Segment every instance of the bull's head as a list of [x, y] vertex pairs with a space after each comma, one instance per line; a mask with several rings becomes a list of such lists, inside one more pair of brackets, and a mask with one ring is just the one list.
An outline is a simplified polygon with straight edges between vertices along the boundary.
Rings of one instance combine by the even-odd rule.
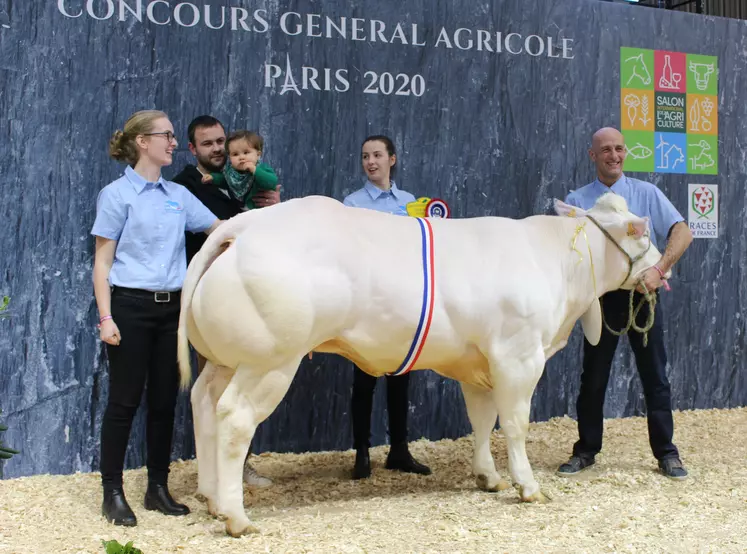
[[[590, 210], [584, 210], [555, 199], [555, 210], [558, 215], [579, 218], [586, 217], [598, 227], [606, 237], [602, 240], [611, 242], [614, 246], [606, 249], [607, 255], [595, 263], [604, 265], [597, 270], [603, 270], [604, 276], [612, 282], [605, 283], [605, 290], [598, 290], [599, 295], [616, 288], [633, 289], [638, 283], [643, 272], [660, 261], [661, 255], [650, 239], [649, 218], [637, 216], [629, 211], [625, 199], [618, 195], [610, 192], [601, 196]], [[594, 345], [598, 344], [601, 333], [602, 320], [599, 302], [596, 297], [581, 318], [582, 327], [589, 342]], [[672, 273], [668, 271], [665, 277], [669, 277]]]
[[654, 265], [661, 259], [661, 255], [650, 239], [649, 217], [640, 217], [630, 212], [625, 199], [621, 196], [611, 192], [601, 196], [590, 210], [585, 210], [569, 205], [559, 200], [555, 200], [555, 209], [558, 215], [574, 217], [587, 217], [598, 226], [605, 235], [616, 247], [615, 258], [620, 260], [620, 269], [622, 270], [620, 288], [629, 290], [636, 286], [643, 272]]

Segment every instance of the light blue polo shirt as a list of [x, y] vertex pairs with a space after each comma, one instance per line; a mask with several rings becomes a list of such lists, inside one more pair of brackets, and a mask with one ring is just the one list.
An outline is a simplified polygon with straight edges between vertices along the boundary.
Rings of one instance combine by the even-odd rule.
[[343, 200], [343, 204], [347, 206], [365, 208], [393, 214], [407, 216], [406, 205], [417, 200], [413, 195], [398, 188], [393, 180], [391, 183], [391, 188], [388, 192], [380, 189], [367, 180], [364, 186], [360, 189], [350, 194]]
[[593, 182], [568, 194], [565, 202], [585, 210], [592, 208], [598, 198], [607, 192], [613, 192], [623, 197], [627, 202], [629, 211], [640, 217], [649, 216], [653, 232], [650, 237], [655, 247], [659, 248], [655, 235], [663, 239], [662, 243], [665, 244], [670, 230], [673, 225], [684, 220], [682, 216], [660, 189], [651, 183], [628, 177], [623, 174], [611, 187], [607, 187], [597, 179]]
[[185, 229], [191, 232], [204, 232], [218, 219], [202, 203], [183, 186], [160, 178], [156, 183], [148, 182], [128, 165], [123, 176], [109, 184], [100, 191], [97, 201], [97, 213], [91, 234], [97, 236], [118, 241], [109, 278], [110, 285], [157, 291], [176, 291], [181, 289], [186, 273]]

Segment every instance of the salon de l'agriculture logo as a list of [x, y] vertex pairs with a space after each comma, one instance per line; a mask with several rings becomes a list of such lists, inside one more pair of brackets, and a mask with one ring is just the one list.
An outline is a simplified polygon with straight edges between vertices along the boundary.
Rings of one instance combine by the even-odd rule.
[[718, 169], [718, 57], [667, 51], [622, 47], [620, 51], [621, 128], [625, 137], [628, 153], [625, 163], [625, 171], [717, 175]]

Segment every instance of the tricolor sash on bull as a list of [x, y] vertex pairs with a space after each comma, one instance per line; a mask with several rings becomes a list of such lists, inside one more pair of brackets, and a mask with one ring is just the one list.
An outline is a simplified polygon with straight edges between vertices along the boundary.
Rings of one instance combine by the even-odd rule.
[[392, 375], [398, 376], [408, 373], [415, 365], [424, 347], [432, 321], [434, 305], [435, 287], [434, 244], [432, 227], [427, 218], [416, 218], [420, 226], [422, 243], [421, 251], [423, 271], [423, 289], [421, 309], [418, 325], [412, 343], [402, 364]]

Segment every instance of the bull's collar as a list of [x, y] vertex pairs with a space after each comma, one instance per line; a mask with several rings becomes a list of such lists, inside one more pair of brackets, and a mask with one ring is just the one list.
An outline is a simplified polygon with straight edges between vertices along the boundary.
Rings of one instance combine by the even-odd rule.
[[627, 259], [629, 264], [628, 271], [624, 279], [618, 288], [621, 288], [627, 281], [630, 278], [634, 264], [644, 257], [650, 248], [651, 244], [650, 236], [646, 235], [649, 239], [647, 248], [634, 258], [622, 248], [620, 244], [612, 237], [608, 231], [601, 226], [601, 225], [593, 216], [586, 214], [585, 216], [597, 226], [600, 230], [620, 251]]

